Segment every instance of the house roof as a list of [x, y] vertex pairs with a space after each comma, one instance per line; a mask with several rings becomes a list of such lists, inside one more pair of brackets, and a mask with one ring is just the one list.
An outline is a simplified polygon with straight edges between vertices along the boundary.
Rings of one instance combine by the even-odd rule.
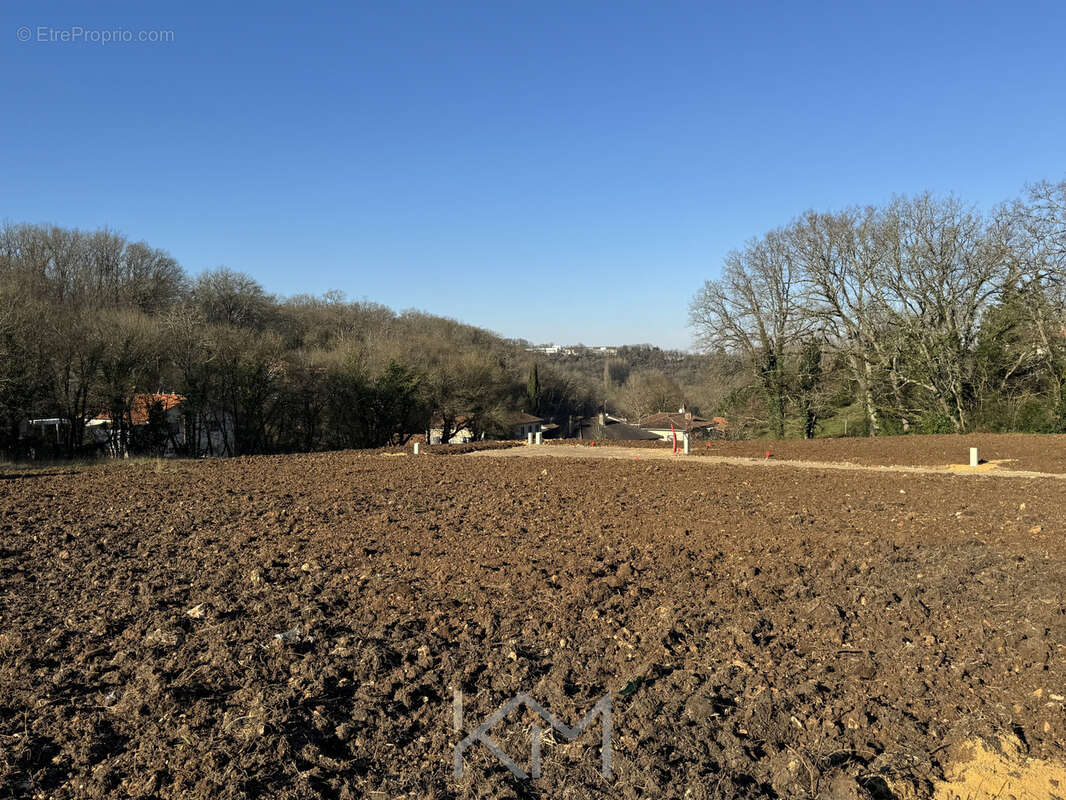
[[510, 424], [515, 425], [536, 423], [540, 423], [544, 422], [543, 418], [529, 414], [523, 411], [515, 414], [510, 418]]
[[[471, 419], [469, 415], [459, 415], [452, 421], [457, 430], [461, 430], [469, 423]], [[431, 417], [429, 426], [431, 429], [436, 428], [441, 428], [443, 425], [443, 416], [436, 414]]]
[[[508, 426], [537, 423], [543, 423], [544, 419], [529, 414], [525, 412], [517, 412], [505, 417]], [[453, 422], [459, 431], [461, 430], [472, 421], [472, 417], [468, 415], [458, 415]], [[440, 428], [444, 424], [441, 416], [438, 414], [432, 417], [430, 424], [430, 428]]]
[[600, 426], [596, 417], [581, 420], [580, 427], [582, 438], [594, 438], [598, 436], [604, 440], [621, 441], [642, 441], [655, 440], [660, 438], [653, 434], [640, 428], [609, 417], [605, 420], [605, 424]]
[[[151, 406], [158, 403], [164, 412], [173, 409], [185, 401], [185, 397], [179, 394], [167, 393], [144, 393], [135, 395], [129, 398], [131, 420], [133, 425], [146, 425], [149, 420], [149, 411]], [[93, 420], [111, 421], [111, 410], [106, 410], [96, 416]]]
[[661, 412], [642, 418], [639, 422], [639, 426], [644, 429], [668, 429], [672, 427], [677, 430], [684, 431], [692, 431], [702, 429], [711, 429], [723, 432], [727, 429], [727, 421], [721, 417], [715, 417], [707, 419], [696, 416], [678, 412]]

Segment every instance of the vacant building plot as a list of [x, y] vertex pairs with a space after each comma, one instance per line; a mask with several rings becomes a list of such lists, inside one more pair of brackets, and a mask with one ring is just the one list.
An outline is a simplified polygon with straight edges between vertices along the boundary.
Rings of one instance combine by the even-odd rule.
[[[729, 798], [1053, 797], [1066, 795], [1066, 565], [1062, 561], [1066, 483], [1058, 479], [831, 469], [637, 459], [515, 458], [500, 454], [449, 457], [345, 453], [0, 473], [0, 797], [319, 798]], [[478, 725], [520, 695], [527, 697], [478, 738]], [[574, 728], [609, 695], [609, 731], [602, 731], [604, 705], [582, 731]], [[1022, 468], [1051, 470], [1035, 456]]]
[[[693, 441], [690, 455], [723, 458], [766, 459], [768, 452], [771, 460], [833, 463], [876, 467], [897, 466], [944, 468], [968, 463], [969, 448], [977, 447], [982, 464], [1001, 470], [1066, 473], [1066, 435], [976, 434], [972, 435], [901, 436], [876, 438], [847, 438], [773, 441], [753, 440], [729, 441], [723, 440]], [[551, 444], [563, 447], [601, 447], [605, 444], [670, 453], [673, 447], [668, 442], [621, 442], [599, 443], [562, 440]]]

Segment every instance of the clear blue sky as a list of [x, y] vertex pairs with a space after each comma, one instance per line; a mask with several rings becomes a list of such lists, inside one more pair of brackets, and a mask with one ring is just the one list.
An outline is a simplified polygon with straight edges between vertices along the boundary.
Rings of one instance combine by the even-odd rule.
[[[926, 189], [955, 193], [983, 207], [1017, 195], [1028, 181], [1066, 177], [1066, 6], [1057, 2], [858, 3], [562, 2], [383, 2], [320, 10], [312, 3], [78, 3], [16, 1], [0, 10], [0, 218], [86, 228], [106, 226], [170, 251], [191, 272], [222, 265], [250, 273], [274, 293], [319, 292], [334, 288], [397, 308], [419, 308], [536, 341], [689, 345], [687, 302], [730, 249], [809, 208], [829, 209]], [[41, 42], [77, 26], [88, 30], [173, 30], [172, 43]]]

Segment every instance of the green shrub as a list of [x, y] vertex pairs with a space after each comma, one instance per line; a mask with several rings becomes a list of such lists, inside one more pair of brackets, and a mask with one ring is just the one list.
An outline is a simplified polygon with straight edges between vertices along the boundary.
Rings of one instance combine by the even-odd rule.
[[925, 414], [918, 420], [917, 427], [917, 432], [923, 434], [947, 434], [955, 432], [955, 426], [950, 417], [942, 413], [936, 412], [930, 412]]

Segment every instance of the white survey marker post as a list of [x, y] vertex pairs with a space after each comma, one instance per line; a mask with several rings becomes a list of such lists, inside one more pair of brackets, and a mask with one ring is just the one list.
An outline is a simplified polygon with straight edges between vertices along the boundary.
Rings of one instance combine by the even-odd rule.
[[978, 454], [978, 448], [972, 446], [969, 450], [969, 467], [977, 467], [979, 463]]
[[535, 444], [537, 445], [541, 445], [542, 443], [542, 433], [538, 431], [535, 435]]
[[527, 433], [527, 445], [533, 445], [534, 443], [534, 435], [532, 432], [528, 432], [530, 433]]
[[419, 455], [420, 453], [420, 443], [416, 441], [413, 445], [413, 454], [415, 455]]
[[690, 452], [690, 438], [688, 433], [683, 434], [683, 453], [687, 456]]

